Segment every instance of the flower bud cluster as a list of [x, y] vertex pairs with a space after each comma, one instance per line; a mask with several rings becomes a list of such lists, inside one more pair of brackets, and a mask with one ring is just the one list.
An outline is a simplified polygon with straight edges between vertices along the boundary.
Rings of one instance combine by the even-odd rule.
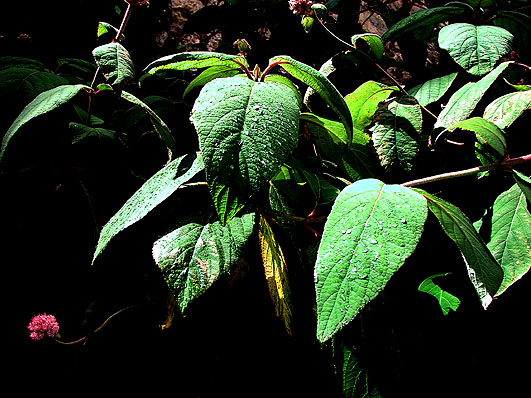
[[36, 341], [41, 340], [46, 336], [52, 338], [58, 334], [59, 330], [59, 326], [54, 316], [52, 315], [42, 314], [44, 315], [38, 315], [33, 317], [30, 323], [27, 327], [30, 331], [30, 338]]
[[311, 12], [311, 8], [314, 3], [312, 0], [290, 0], [289, 3], [289, 7], [293, 12], [295, 15], [299, 15], [304, 16], [309, 15]]

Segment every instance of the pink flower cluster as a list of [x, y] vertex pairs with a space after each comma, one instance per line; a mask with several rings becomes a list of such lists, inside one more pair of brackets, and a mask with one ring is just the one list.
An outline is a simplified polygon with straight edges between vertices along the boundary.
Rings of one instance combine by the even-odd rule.
[[311, 0], [290, 0], [289, 3], [289, 7], [293, 12], [296, 15], [300, 15], [302, 16], [309, 15], [311, 11], [311, 6], [315, 3]]
[[46, 336], [53, 338], [58, 334], [59, 330], [59, 326], [54, 316], [52, 315], [42, 314], [44, 315], [38, 315], [33, 317], [30, 323], [27, 327], [30, 331], [30, 338], [36, 341], [41, 340]]

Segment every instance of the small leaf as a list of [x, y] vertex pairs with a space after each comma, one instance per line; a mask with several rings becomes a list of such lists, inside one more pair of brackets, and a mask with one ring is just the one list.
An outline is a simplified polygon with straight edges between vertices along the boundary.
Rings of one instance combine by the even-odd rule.
[[384, 46], [382, 40], [379, 35], [371, 33], [360, 33], [362, 34], [357, 34], [351, 37], [351, 41], [354, 47], [357, 48], [357, 44], [360, 40], [367, 44], [374, 55], [375, 55], [376, 59], [380, 59], [382, 57], [384, 50]]
[[504, 129], [508, 127], [525, 111], [531, 109], [531, 90], [527, 90], [525, 91], [518, 91], [510, 93], [498, 98], [492, 102], [486, 107], [483, 117], [488, 120], [496, 124], [500, 128]]
[[1, 160], [10, 141], [15, 134], [22, 126], [36, 117], [42, 115], [55, 109], [69, 101], [82, 90], [90, 90], [90, 87], [80, 84], [78, 85], [62, 85], [41, 93], [30, 103], [26, 106], [4, 135], [0, 152], [0, 160]]
[[528, 210], [526, 197], [518, 185], [514, 184], [509, 190], [504, 192], [495, 200], [492, 211], [492, 223], [490, 240], [487, 245], [496, 260], [500, 265], [503, 270], [504, 277], [500, 287], [496, 295], [500, 295], [506, 291], [510, 286], [521, 278], [524, 274], [528, 272], [531, 266], [531, 237], [528, 235], [531, 230], [531, 215]]
[[450, 293], [440, 288], [433, 280], [433, 279], [449, 275], [442, 273], [433, 275], [427, 278], [419, 285], [418, 290], [425, 293], [429, 294], [436, 298], [444, 315], [447, 315], [451, 310], [456, 311], [459, 306], [461, 301]]
[[379, 294], [391, 277], [414, 251], [420, 238], [427, 215], [426, 200], [414, 191], [398, 185], [387, 185], [375, 179], [359, 180], [346, 187], [339, 195], [334, 204], [326, 222], [319, 248], [315, 268], [315, 281], [318, 323], [317, 336], [320, 341], [325, 341], [355, 318], [364, 306]]
[[269, 293], [274, 305], [276, 316], [282, 320], [288, 334], [292, 334], [291, 328], [292, 322], [292, 311], [291, 296], [287, 266], [282, 250], [276, 239], [270, 226], [264, 217], [260, 215], [258, 233], [260, 245], [260, 249]]
[[111, 139], [115, 139], [116, 132], [112, 130], [101, 128], [92, 127], [88, 126], [78, 123], [70, 122], [69, 127], [73, 132], [72, 140], [72, 144], [76, 144], [86, 139], [91, 137], [96, 138]]
[[424, 28], [425, 29], [431, 28], [442, 22], [448, 21], [449, 18], [455, 15], [461, 15], [465, 11], [462, 7], [448, 6], [443, 7], [436, 7], [418, 11], [394, 24], [391, 28], [382, 35], [382, 39], [384, 42], [398, 39], [402, 36], [416, 32]]
[[437, 78], [429, 80], [408, 90], [408, 93], [416, 98], [419, 104], [423, 106], [426, 106], [439, 100], [446, 92], [455, 79], [458, 73], [452, 73], [447, 75]]
[[249, 67], [245, 57], [213, 52], [201, 52], [192, 52], [180, 53], [163, 57], [150, 63], [144, 70], [139, 80], [139, 85], [145, 79], [159, 72], [169, 70], [186, 70], [196, 68], [203, 68], [217, 66], [225, 66], [229, 68], [240, 69], [243, 67]]
[[109, 83], [114, 86], [121, 86], [133, 79], [135, 75], [133, 63], [129, 53], [120, 43], [114, 42], [100, 46], [93, 50], [94, 59]]
[[398, 88], [394, 87], [388, 87], [380, 83], [369, 81], [361, 85], [353, 92], [345, 97], [345, 101], [350, 111], [353, 122], [353, 128], [363, 131], [372, 123], [372, 119], [374, 115], [379, 108], [379, 104], [387, 99], [394, 91], [398, 91]]
[[501, 64], [477, 82], [475, 83], [467, 83], [452, 95], [445, 107], [439, 115], [434, 128], [451, 126], [467, 118], [473, 111], [478, 103], [483, 97], [485, 93], [499, 76], [512, 62], [506, 62]]
[[428, 207], [433, 214], [437, 217], [444, 231], [456, 244], [463, 256], [467, 267], [469, 277], [477, 292], [483, 306], [486, 309], [492, 301], [492, 297], [496, 294], [503, 278], [503, 271], [487, 247], [466, 215], [457, 207], [439, 198], [419, 189], [413, 189], [425, 197], [428, 202]]
[[228, 77], [232, 77], [241, 72], [241, 70], [226, 66], [214, 66], [207, 69], [202, 72], [195, 78], [190, 82], [184, 91], [183, 98], [187, 96], [194, 88], [200, 87], [217, 78]]
[[180, 310], [183, 312], [193, 300], [201, 295], [221, 277], [228, 274], [233, 270], [243, 253], [246, 244], [253, 230], [255, 217], [253, 213], [234, 218], [224, 226], [219, 222], [204, 225], [192, 223], [180, 227], [156, 241], [153, 246], [153, 257], [160, 268], [170, 290], [175, 297]]
[[382, 109], [375, 114], [374, 119], [374, 125], [372, 128], [372, 139], [377, 153], [380, 159], [382, 166], [388, 171], [408, 172], [412, 170], [416, 156], [417, 156], [422, 124], [422, 111], [420, 105], [416, 104], [412, 105], [405, 105], [393, 100], [386, 109]]
[[185, 155], [171, 162], [146, 181], [132, 197], [128, 199], [122, 207], [107, 223], [102, 229], [92, 262], [101, 254], [111, 240], [119, 233], [143, 218], [157, 206], [174, 193], [180, 186], [188, 181], [204, 168], [200, 155], [191, 160], [189, 156]]
[[[112, 36], [114, 36], [118, 33], [118, 29], [112, 25], [108, 23], [104, 22], [100, 22], [98, 23], [97, 32], [97, 37], [99, 38], [108, 33], [112, 34]], [[122, 41], [124, 38], [124, 36], [122, 36]]]
[[462, 67], [471, 74], [481, 76], [491, 71], [494, 67], [500, 58], [510, 52], [513, 35], [503, 28], [489, 25], [477, 26], [466, 23], [455, 23], [450, 25], [443, 27], [439, 33], [439, 46], [443, 49], [447, 50], [452, 58]]
[[177, 147], [176, 142], [170, 130], [163, 120], [145, 103], [128, 92], [122, 91], [121, 93], [121, 97], [131, 103], [138, 106], [144, 110], [149, 116], [153, 126], [155, 130], [168, 149], [170, 153], [170, 159], [172, 158], [173, 154], [177, 153]]
[[503, 131], [493, 123], [485, 119], [478, 117], [463, 120], [448, 128], [448, 130], [452, 131], [456, 129], [460, 129], [474, 132], [477, 141], [480, 147], [487, 147], [493, 149], [499, 159], [503, 158], [507, 152], [507, 145]]
[[276, 56], [269, 60], [270, 65], [277, 63], [290, 75], [306, 84], [317, 92], [338, 116], [345, 127], [347, 134], [349, 146], [352, 139], [352, 131], [353, 127], [348, 108], [342, 96], [336, 88], [328, 79], [325, 75], [309, 66], [294, 59], [288, 56]]
[[303, 16], [301, 20], [301, 24], [305, 32], [308, 33], [310, 32], [314, 22], [314, 18], [310, 16]]

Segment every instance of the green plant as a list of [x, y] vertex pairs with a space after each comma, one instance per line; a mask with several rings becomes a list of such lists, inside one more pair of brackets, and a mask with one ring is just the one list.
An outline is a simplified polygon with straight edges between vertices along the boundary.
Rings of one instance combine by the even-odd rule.
[[[494, 2], [468, 1], [417, 11], [394, 25], [382, 36], [372, 33], [355, 34], [349, 44], [333, 34], [322, 19], [328, 10], [320, 4], [302, 9], [303, 26], [308, 30], [317, 24], [345, 49], [317, 70], [288, 56], [273, 56], [264, 70], [250, 68], [244, 50], [236, 55], [212, 52], [186, 52], [160, 58], [143, 69], [138, 82], [142, 88], [174, 72], [203, 69], [189, 84], [183, 95], [201, 87], [190, 116], [198, 138], [198, 150], [179, 155], [179, 141], [161, 118], [145, 103], [125, 89], [135, 76], [132, 60], [119, 40], [134, 4], [130, 3], [121, 28], [116, 30], [113, 41], [93, 50], [97, 68], [92, 84], [63, 84], [39, 94], [22, 112], [7, 131], [2, 144], [1, 160], [13, 137], [30, 121], [57, 108], [83, 93], [90, 98], [82, 132], [104, 135], [90, 109], [98, 95], [112, 94], [145, 110], [170, 156], [167, 164], [146, 181], [102, 229], [92, 263], [99, 259], [115, 236], [144, 218], [171, 196], [185, 196], [194, 188], [210, 199], [211, 207], [195, 209], [188, 198], [191, 211], [185, 211], [158, 231], [159, 237], [153, 244], [153, 255], [176, 302], [177, 313], [185, 313], [192, 302], [223, 277], [235, 272], [242, 263], [260, 256], [274, 308], [289, 334], [296, 334], [300, 324], [314, 324], [314, 317], [295, 322], [294, 301], [315, 307], [317, 340], [322, 343], [332, 341], [344, 395], [378, 394], [357, 360], [357, 346], [344, 331], [384, 289], [418, 247], [422, 236], [434, 230], [424, 231], [428, 217], [434, 217], [462, 254], [467, 274], [485, 309], [528, 271], [531, 263], [528, 233], [531, 223], [527, 203], [531, 190], [528, 169], [516, 170], [531, 160], [528, 148], [519, 142], [519, 123], [529, 117], [531, 90], [522, 77], [529, 67], [506, 57], [511, 51], [513, 39], [527, 29], [529, 16], [520, 12], [494, 9]], [[433, 66], [433, 78], [407, 89], [383, 66], [385, 43], [411, 34], [424, 43], [437, 36], [439, 45], [459, 66], [457, 73]], [[359, 67], [374, 67], [392, 85], [369, 79], [344, 97], [331, 81], [339, 58]], [[471, 204], [455, 185], [466, 176], [474, 187], [488, 187], [489, 202], [478, 206], [481, 214], [473, 220], [461, 209]], [[418, 288], [436, 297], [444, 313], [457, 309], [461, 301], [434, 282], [447, 273], [428, 275]], [[314, 278], [315, 298], [299, 297], [289, 275], [293, 272]], [[434, 27], [455, 17], [467, 17], [472, 22], [455, 22], [434, 31]], [[314, 109], [309, 102], [316, 94], [325, 101]], [[107, 82], [95, 84], [101, 72]], [[445, 104], [438, 116], [435, 107]], [[110, 27], [101, 23], [101, 33]], [[425, 190], [415, 187], [431, 183]]]

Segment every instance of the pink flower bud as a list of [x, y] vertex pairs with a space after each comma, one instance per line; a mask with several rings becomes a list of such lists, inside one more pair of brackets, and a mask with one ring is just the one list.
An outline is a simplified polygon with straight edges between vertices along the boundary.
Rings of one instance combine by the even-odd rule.
[[312, 0], [290, 0], [289, 3], [289, 7], [293, 12], [295, 15], [299, 15], [303, 16], [308, 15], [311, 13], [311, 8], [314, 3]]
[[33, 317], [30, 323], [27, 327], [30, 331], [30, 338], [36, 341], [41, 340], [46, 336], [52, 338], [58, 334], [59, 330], [59, 326], [54, 316], [45, 314], [39, 315]]

